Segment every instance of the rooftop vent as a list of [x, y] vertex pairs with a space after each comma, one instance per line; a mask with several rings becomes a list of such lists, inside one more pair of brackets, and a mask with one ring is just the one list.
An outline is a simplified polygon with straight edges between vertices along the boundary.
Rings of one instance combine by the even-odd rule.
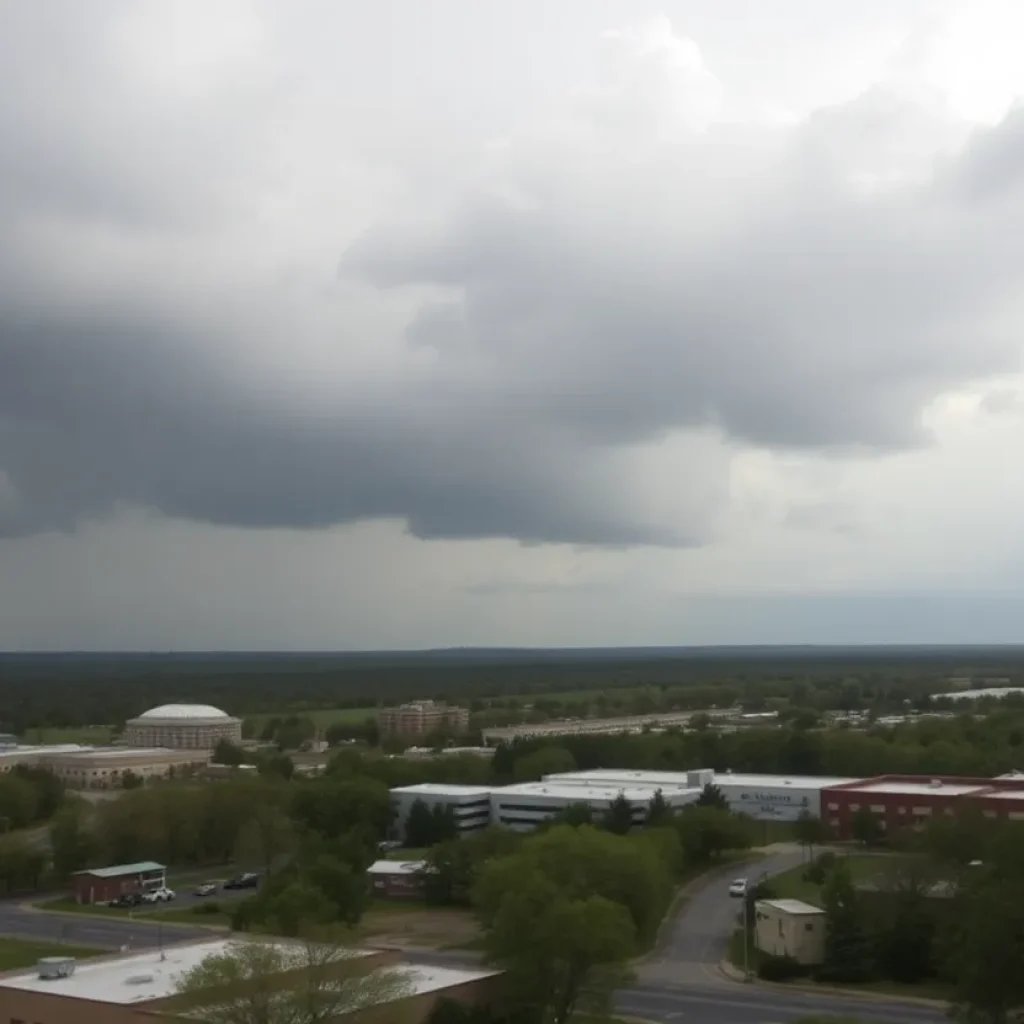
[[39, 978], [43, 980], [57, 980], [71, 976], [75, 969], [75, 958], [62, 956], [41, 958], [37, 964]]
[[152, 983], [154, 980], [154, 974], [137, 974], [128, 977], [124, 980], [126, 985], [142, 985]]
[[932, 779], [929, 784], [931, 788], [936, 789], [942, 788], [943, 783], [941, 779]]

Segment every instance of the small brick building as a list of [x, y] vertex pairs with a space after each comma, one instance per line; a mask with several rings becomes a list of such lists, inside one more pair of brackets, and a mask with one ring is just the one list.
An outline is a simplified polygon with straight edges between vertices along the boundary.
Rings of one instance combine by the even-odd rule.
[[396, 899], [415, 899], [423, 896], [423, 876], [428, 864], [424, 861], [403, 862], [399, 861], [379, 860], [366, 870], [374, 896]]
[[93, 903], [108, 902], [126, 894], [147, 889], [155, 889], [166, 885], [166, 866], [149, 860], [135, 863], [83, 870], [75, 873], [71, 877], [72, 897], [79, 903]]

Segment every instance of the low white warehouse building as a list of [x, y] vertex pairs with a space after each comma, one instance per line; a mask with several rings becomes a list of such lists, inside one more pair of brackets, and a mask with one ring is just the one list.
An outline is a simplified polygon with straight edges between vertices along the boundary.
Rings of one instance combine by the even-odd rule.
[[544, 781], [558, 786], [573, 785], [649, 786], [661, 788], [703, 786], [710, 782], [719, 789], [733, 812], [747, 815], [757, 820], [796, 821], [804, 811], [814, 817], [821, 817], [821, 793], [830, 787], [855, 781], [849, 778], [730, 773], [715, 773], [708, 769], [686, 772], [655, 772], [614, 769], [600, 769], [547, 776]]
[[436, 806], [452, 809], [460, 835], [486, 827], [490, 823], [492, 787], [424, 783], [402, 787], [390, 789], [391, 802], [394, 813], [392, 827], [397, 835], [404, 836], [406, 819], [413, 805], [419, 800], [432, 809]]
[[596, 821], [602, 817], [619, 797], [624, 797], [632, 807], [634, 825], [640, 825], [644, 821], [655, 793], [660, 789], [664, 800], [670, 807], [678, 809], [695, 802], [700, 797], [701, 789], [676, 786], [664, 787], [638, 784], [626, 786], [610, 784], [560, 784], [556, 779], [497, 788], [491, 791], [491, 822], [517, 830], [528, 830], [575, 805], [586, 805]]

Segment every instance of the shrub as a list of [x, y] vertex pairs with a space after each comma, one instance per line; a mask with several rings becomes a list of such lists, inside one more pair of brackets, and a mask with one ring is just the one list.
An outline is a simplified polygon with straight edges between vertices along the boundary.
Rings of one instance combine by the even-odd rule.
[[222, 909], [221, 905], [217, 900], [205, 902], [195, 904], [191, 909], [192, 913], [199, 916], [208, 915], [214, 915], [220, 913]]
[[809, 973], [808, 968], [790, 956], [777, 956], [762, 953], [759, 959], [757, 973], [762, 980], [782, 982], [805, 976]]

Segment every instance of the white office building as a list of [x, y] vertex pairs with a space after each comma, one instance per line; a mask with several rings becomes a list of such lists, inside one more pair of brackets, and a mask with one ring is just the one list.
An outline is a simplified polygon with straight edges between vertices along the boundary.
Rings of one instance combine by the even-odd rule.
[[486, 827], [490, 823], [492, 787], [424, 783], [391, 789], [390, 794], [394, 815], [392, 827], [398, 836], [404, 836], [406, 820], [413, 805], [419, 800], [432, 810], [436, 806], [452, 809], [460, 835]]
[[616, 769], [586, 771], [547, 776], [544, 782], [560, 786], [572, 785], [591, 786], [640, 786], [659, 787], [666, 791], [672, 787], [705, 787], [709, 782], [719, 789], [733, 812], [744, 814], [757, 820], [796, 821], [804, 811], [814, 817], [821, 817], [821, 791], [826, 788], [855, 781], [847, 778], [730, 773], [715, 773], [708, 769], [684, 772], [653, 772]]
[[678, 809], [696, 801], [700, 795], [700, 789], [677, 786], [599, 784], [561, 784], [557, 781], [542, 781], [492, 789], [490, 801], [491, 822], [519, 831], [530, 830], [542, 822], [575, 805], [586, 805], [595, 820], [599, 820], [619, 797], [624, 797], [631, 805], [634, 825], [641, 825], [645, 819], [655, 793], [660, 789], [663, 798], [670, 807]]

